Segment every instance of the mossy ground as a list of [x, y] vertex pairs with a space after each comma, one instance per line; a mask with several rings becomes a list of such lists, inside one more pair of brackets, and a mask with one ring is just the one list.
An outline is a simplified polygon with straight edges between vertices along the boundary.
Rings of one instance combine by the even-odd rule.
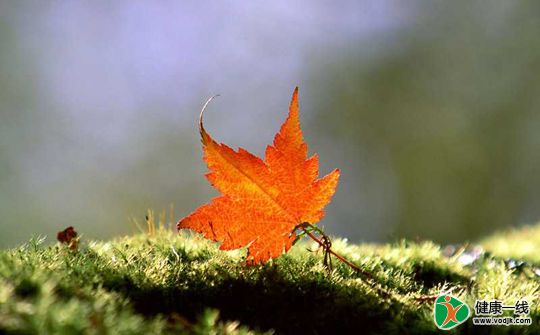
[[[540, 225], [526, 231], [497, 235], [481, 243], [489, 253], [481, 253], [472, 263], [463, 260], [467, 249], [458, 250], [453, 256], [444, 255], [443, 248], [430, 242], [401, 242], [389, 245], [351, 244], [335, 238], [333, 249], [373, 274], [374, 278], [371, 284], [346, 265], [334, 261], [334, 270], [330, 273], [322, 264], [322, 253], [307, 251], [316, 247], [308, 242], [298, 244], [287, 254], [265, 265], [252, 267], [242, 264], [243, 251], [224, 252], [198, 236], [161, 231], [121, 238], [108, 242], [81, 241], [80, 250], [73, 252], [63, 245], [46, 245], [37, 238], [18, 248], [0, 252], [0, 333], [19, 334], [143, 334], [166, 333], [207, 334], [234, 334], [272, 332], [282, 334], [440, 334], [433, 321], [431, 301], [423, 301], [418, 297], [436, 294], [444, 287], [455, 287], [454, 294], [472, 306], [477, 298], [488, 300], [497, 298], [511, 305], [518, 299], [529, 299], [533, 321], [531, 326], [474, 327], [470, 321], [448, 333], [486, 334], [491, 333], [539, 334], [539, 298], [540, 278], [534, 272], [534, 266], [540, 265], [540, 255], [534, 252], [540, 244]], [[527, 265], [510, 269], [507, 257], [527, 260]]]

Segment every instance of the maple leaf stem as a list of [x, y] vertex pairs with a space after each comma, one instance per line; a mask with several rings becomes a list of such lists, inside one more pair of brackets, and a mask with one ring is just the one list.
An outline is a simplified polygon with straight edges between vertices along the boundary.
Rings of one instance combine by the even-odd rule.
[[331, 244], [328, 236], [323, 233], [320, 229], [310, 224], [311, 229], [312, 228], [324, 237], [323, 238], [319, 238], [315, 236], [312, 232], [308, 231], [305, 226], [299, 227], [305, 234], [320, 245], [325, 251], [330, 254], [337, 258], [338, 260], [347, 265], [356, 271], [364, 276], [370, 278], [368, 279], [373, 279], [373, 275], [370, 273], [362, 269], [358, 266], [345, 258], [331, 249]]
[[[396, 299], [395, 295], [390, 291], [377, 284], [373, 274], [361, 268], [333, 250], [331, 248], [331, 242], [329, 237], [318, 227], [307, 222], [305, 222], [296, 226], [293, 231], [300, 230], [302, 233], [298, 237], [305, 235], [309, 237], [317, 243], [318, 243], [320, 247], [324, 249], [325, 255], [323, 264], [330, 270], [332, 269], [331, 259], [328, 255], [332, 255], [337, 258], [337, 259], [365, 277], [365, 282], [381, 294], [389, 298]], [[431, 295], [425, 295], [421, 294], [414, 297], [414, 300], [420, 303], [428, 303], [432, 302], [443, 293], [438, 293]], [[452, 292], [456, 287], [446, 290], [443, 286], [442, 292]], [[322, 237], [317, 237], [313, 232], [317, 233]]]

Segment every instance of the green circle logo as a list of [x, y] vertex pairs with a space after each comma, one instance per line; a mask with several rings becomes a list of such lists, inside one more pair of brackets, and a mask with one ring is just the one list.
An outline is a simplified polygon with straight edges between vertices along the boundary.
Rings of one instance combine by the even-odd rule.
[[448, 330], [453, 328], [461, 324], [466, 321], [469, 317], [471, 313], [469, 307], [465, 303], [453, 296], [446, 294], [438, 297], [435, 302], [434, 307], [434, 321], [438, 328], [444, 330]]

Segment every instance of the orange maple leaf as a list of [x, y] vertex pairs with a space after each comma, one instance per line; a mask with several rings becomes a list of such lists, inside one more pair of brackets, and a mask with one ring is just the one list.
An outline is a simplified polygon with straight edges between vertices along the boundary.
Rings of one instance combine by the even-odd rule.
[[264, 161], [240, 147], [237, 152], [226, 145], [213, 140], [203, 127], [201, 110], [199, 126], [204, 152], [204, 158], [210, 171], [206, 176], [209, 181], [222, 195], [213, 199], [210, 203], [199, 207], [196, 211], [179, 221], [177, 225], [178, 229], [190, 229], [202, 234], [207, 238], [221, 243], [220, 250], [230, 250], [248, 246], [247, 262], [251, 264], [263, 263], [289, 250], [295, 239], [294, 229], [298, 224], [306, 222], [313, 224], [319, 221], [324, 215], [323, 208], [329, 203], [337, 185], [339, 177], [338, 169], [318, 180], [318, 156], [307, 157], [308, 148], [304, 141], [299, 120], [298, 87], [293, 94], [288, 117], [275, 137], [272, 146], [267, 146]]

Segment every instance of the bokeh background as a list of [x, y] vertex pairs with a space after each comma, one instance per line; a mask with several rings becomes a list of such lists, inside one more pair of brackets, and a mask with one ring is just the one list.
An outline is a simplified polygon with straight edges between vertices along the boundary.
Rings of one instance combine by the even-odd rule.
[[211, 94], [222, 94], [207, 110], [206, 127], [215, 138], [236, 147], [241, 146], [261, 156], [284, 119], [293, 88], [299, 85], [303, 127], [311, 152], [319, 153], [324, 174], [337, 166], [343, 171], [338, 191], [321, 224], [330, 233], [358, 241], [390, 241], [402, 238], [431, 239], [443, 243], [477, 239], [497, 229], [535, 222], [540, 218], [540, 3], [536, 1], [409, 1], [389, 0], [326, 2], [306, 1], [161, 1], [149, 2], [123, 1], [0, 1], [0, 247], [14, 246], [36, 235], [48, 235], [50, 241], [58, 231], [72, 224], [87, 238], [103, 239], [137, 231], [129, 217], [143, 221], [147, 207], [159, 210], [174, 202], [176, 220], [217, 195], [205, 179], [196, 122], [200, 107]]

